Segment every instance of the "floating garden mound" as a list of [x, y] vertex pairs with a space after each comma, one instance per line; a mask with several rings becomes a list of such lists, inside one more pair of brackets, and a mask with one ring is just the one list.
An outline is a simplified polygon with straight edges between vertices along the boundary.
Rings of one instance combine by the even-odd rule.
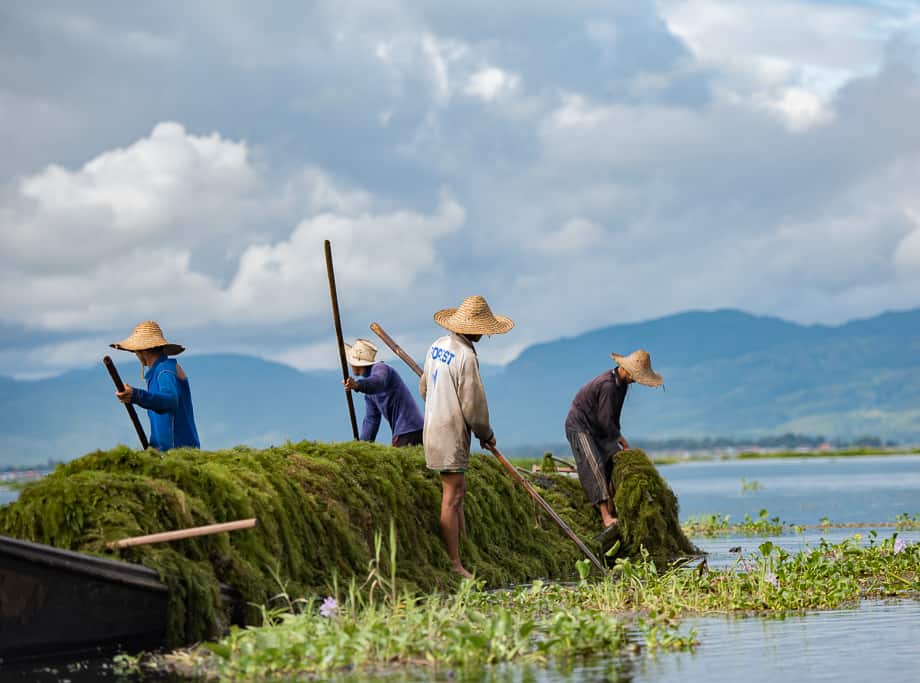
[[690, 542], [682, 530], [679, 519], [677, 498], [645, 453], [640, 450], [628, 450], [618, 453], [614, 461], [613, 478], [615, 489], [614, 501], [619, 518], [618, 533], [609, 543], [620, 542], [618, 556], [636, 557], [644, 547], [659, 567], [683, 556], [701, 554], [700, 550]]
[[[92, 453], [67, 464], [23, 490], [18, 501], [0, 508], [0, 534], [73, 550], [115, 557], [154, 568], [171, 587], [168, 632], [171, 645], [214, 637], [228, 623], [219, 598], [219, 582], [237, 588], [245, 603], [262, 606], [283, 591], [293, 597], [329, 594], [332, 582], [363, 581], [374, 558], [374, 536], [394, 525], [397, 539], [396, 570], [402, 584], [423, 591], [444, 590], [456, 585], [439, 530], [440, 485], [436, 475], [425, 468], [421, 448], [398, 449], [359, 442], [333, 444], [304, 442], [263, 450], [244, 448], [215, 452], [181, 449], [164, 453], [119, 448]], [[490, 585], [506, 585], [541, 578], [565, 579], [573, 576], [578, 550], [491, 457], [472, 458], [465, 507], [468, 534], [460, 549], [466, 565]], [[624, 527], [623, 551], [636, 553], [641, 542], [657, 557], [662, 554], [650, 544], [661, 543], [665, 553], [676, 547], [665, 535], [679, 530], [674, 496], [642, 453], [633, 452], [626, 465], [617, 463], [618, 503]], [[584, 540], [589, 541], [599, 527], [597, 513], [588, 505], [576, 479], [544, 473], [536, 481], [546, 499]], [[109, 551], [105, 543], [127, 537], [251, 517], [260, 520], [257, 529]], [[658, 516], [640, 490], [647, 486], [654, 500], [671, 507]], [[245, 616], [248, 623], [258, 623], [261, 613], [253, 605]], [[380, 569], [389, 575], [388, 556], [384, 551]], [[630, 463], [648, 462], [647, 470]]]

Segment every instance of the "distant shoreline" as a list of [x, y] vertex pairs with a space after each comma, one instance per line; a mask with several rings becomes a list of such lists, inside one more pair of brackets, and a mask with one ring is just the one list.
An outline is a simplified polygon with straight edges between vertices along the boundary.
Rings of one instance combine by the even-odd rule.
[[[689, 453], [686, 455], [656, 454], [648, 453], [655, 465], [668, 465], [695, 462], [707, 462], [737, 460], [756, 460], [802, 458], [822, 458], [890, 456], [920, 455], [920, 448], [890, 449], [864, 448], [854, 448], [850, 449], [797, 451], [745, 451], [735, 454], [720, 452], [707, 452]], [[529, 469], [534, 465], [540, 465], [543, 461], [543, 457], [511, 457], [510, 460], [519, 467]], [[571, 455], [567, 454], [561, 457], [566, 460], [571, 460]]]

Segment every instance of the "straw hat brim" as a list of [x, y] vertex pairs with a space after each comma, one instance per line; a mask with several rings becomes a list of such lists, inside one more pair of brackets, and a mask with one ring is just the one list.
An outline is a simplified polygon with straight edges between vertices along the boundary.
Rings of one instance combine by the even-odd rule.
[[637, 364], [629, 357], [614, 353], [610, 353], [611, 358], [627, 371], [636, 382], [643, 385], [653, 387], [657, 387], [663, 385], [663, 380], [662, 376], [650, 369]]
[[513, 320], [504, 316], [491, 314], [474, 317], [467, 317], [458, 314], [458, 308], [448, 308], [437, 311], [433, 316], [436, 323], [448, 330], [461, 334], [477, 334], [488, 335], [508, 333], [514, 326]]
[[110, 348], [132, 352], [152, 349], [161, 347], [166, 355], [174, 356], [182, 353], [186, 348], [178, 344], [170, 343], [161, 344], [155, 343], [138, 342], [129, 338], [119, 342], [110, 344]]
[[356, 358], [352, 355], [353, 346], [346, 343], [343, 344], [345, 350], [346, 358], [349, 364], [356, 367], [365, 367], [374, 365], [377, 361], [373, 360], [368, 361]]

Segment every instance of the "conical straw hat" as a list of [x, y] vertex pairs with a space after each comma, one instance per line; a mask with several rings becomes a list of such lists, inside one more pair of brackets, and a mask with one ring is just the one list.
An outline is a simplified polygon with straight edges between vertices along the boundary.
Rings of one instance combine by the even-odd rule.
[[377, 352], [377, 347], [367, 340], [358, 338], [353, 345], [344, 344], [345, 353], [349, 364], [353, 366], [369, 366], [374, 365]]
[[647, 351], [640, 349], [633, 352], [627, 356], [623, 356], [615, 353], [611, 353], [611, 358], [615, 361], [629, 373], [635, 381], [646, 386], [656, 387], [663, 385], [663, 378], [652, 370], [650, 357]]
[[185, 350], [183, 346], [168, 342], [164, 337], [160, 327], [155, 321], [144, 321], [137, 325], [131, 335], [122, 341], [110, 344], [112, 348], [133, 352], [163, 347], [163, 351], [168, 355], [178, 355]]
[[488, 335], [505, 333], [512, 329], [514, 324], [510, 318], [494, 315], [485, 299], [481, 296], [475, 295], [466, 298], [458, 308], [451, 308], [443, 309], [435, 313], [433, 317], [437, 324], [451, 331], [462, 334], [481, 334]]

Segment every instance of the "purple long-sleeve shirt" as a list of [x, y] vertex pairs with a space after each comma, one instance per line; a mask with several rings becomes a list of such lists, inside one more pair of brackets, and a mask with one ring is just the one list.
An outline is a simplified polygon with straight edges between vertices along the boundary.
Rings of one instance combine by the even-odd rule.
[[386, 419], [392, 430], [393, 437], [418, 431], [423, 428], [423, 418], [411, 393], [397, 372], [383, 362], [378, 362], [372, 366], [369, 374], [362, 377], [357, 377], [357, 391], [365, 394], [365, 404], [366, 410], [360, 434], [360, 440], [375, 441], [382, 417]]

